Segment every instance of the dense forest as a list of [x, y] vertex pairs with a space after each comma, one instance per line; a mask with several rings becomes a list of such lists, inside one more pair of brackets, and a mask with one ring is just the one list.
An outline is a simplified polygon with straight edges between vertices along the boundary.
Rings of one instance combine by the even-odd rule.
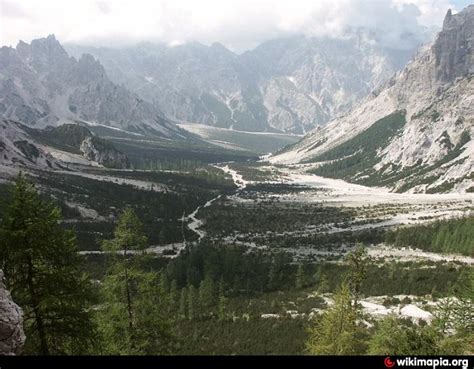
[[395, 231], [387, 233], [386, 242], [399, 247], [415, 247], [427, 251], [449, 253], [459, 253], [465, 255], [474, 256], [474, 216], [440, 221], [436, 221], [429, 224], [419, 225], [399, 228]]
[[[374, 263], [362, 246], [350, 253], [340, 262], [298, 262], [288, 253], [280, 251], [268, 252], [239, 245], [222, 245], [218, 242], [189, 243], [183, 252], [171, 259], [160, 258], [146, 251], [149, 241], [142, 222], [133, 208], [124, 207], [109, 236], [101, 241], [100, 269], [91, 270], [88, 258], [80, 256], [74, 231], [61, 226], [62, 213], [49, 197], [39, 195], [33, 185], [20, 175], [5, 201], [0, 224], [0, 264], [13, 298], [23, 309], [26, 336], [25, 354], [124, 354], [145, 355], [176, 354], [455, 354], [472, 353], [472, 305], [474, 276], [471, 267], [457, 263], [411, 262]], [[393, 316], [376, 321], [363, 311], [360, 301], [363, 296], [381, 296], [388, 305], [398, 300], [401, 293], [405, 296], [403, 304], [410, 304], [412, 296], [432, 295], [441, 314], [436, 314], [430, 325]]]

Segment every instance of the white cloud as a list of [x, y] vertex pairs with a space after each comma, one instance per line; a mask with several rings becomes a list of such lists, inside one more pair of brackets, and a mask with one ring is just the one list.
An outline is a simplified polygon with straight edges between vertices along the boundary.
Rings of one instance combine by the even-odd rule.
[[173, 44], [190, 41], [197, 41], [208, 44], [217, 41], [237, 50], [247, 49], [265, 40], [284, 35], [302, 33], [310, 35], [340, 37], [350, 27], [363, 27], [376, 30], [375, 35], [379, 41], [402, 47], [409, 37], [419, 37], [423, 32], [423, 26], [440, 25], [448, 8], [454, 8], [448, 0], [198, 0], [113, 0], [0, 0], [0, 45], [14, 45], [21, 39], [27, 41], [53, 33], [63, 42], [73, 42], [97, 45], [109, 45], [113, 43], [131, 43], [139, 41], [161, 41]]

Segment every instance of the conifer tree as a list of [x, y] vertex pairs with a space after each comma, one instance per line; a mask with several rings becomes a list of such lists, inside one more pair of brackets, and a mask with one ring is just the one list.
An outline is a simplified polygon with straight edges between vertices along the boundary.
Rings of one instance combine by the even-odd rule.
[[199, 291], [200, 306], [205, 309], [215, 304], [215, 291], [214, 282], [210, 275], [206, 275], [206, 277], [202, 280], [200, 284]]
[[365, 249], [360, 246], [357, 250], [349, 254], [346, 258], [346, 262], [349, 266], [349, 271], [343, 282], [334, 295], [334, 303], [323, 315], [309, 331], [310, 335], [309, 339], [306, 345], [307, 349], [311, 354], [326, 355], [349, 355], [360, 354], [364, 352], [366, 348], [362, 338], [364, 335], [364, 328], [359, 325], [358, 320], [360, 320], [361, 310], [358, 301], [361, 285], [364, 278], [368, 262]]
[[295, 286], [297, 289], [301, 289], [305, 286], [306, 282], [305, 277], [304, 265], [303, 264], [299, 264], [297, 270], [295, 280]]
[[224, 280], [221, 278], [219, 285], [218, 304], [218, 319], [221, 321], [225, 320], [227, 315], [227, 304], [228, 300], [225, 294]]
[[102, 285], [102, 289], [104, 301], [99, 312], [99, 327], [105, 342], [104, 346], [106, 353], [115, 354], [156, 354], [169, 353], [172, 349], [175, 340], [171, 333], [170, 320], [167, 314], [167, 305], [159, 274], [144, 271], [143, 264], [147, 257], [145, 250], [148, 244], [147, 239], [143, 232], [141, 223], [132, 209], [127, 208], [121, 215], [114, 233], [114, 239], [104, 242], [103, 248], [109, 255], [107, 272]]
[[334, 297], [334, 305], [332, 305], [309, 331], [310, 337], [306, 345], [308, 352], [315, 355], [351, 355], [358, 354], [358, 348], [357, 335], [358, 329], [357, 324], [358, 312], [357, 307], [352, 304], [352, 299], [348, 284], [345, 282], [338, 290]]
[[196, 299], [196, 291], [195, 287], [191, 284], [188, 288], [187, 299], [187, 318], [192, 321], [195, 317]]
[[179, 297], [176, 280], [172, 280], [170, 287], [170, 290], [168, 300], [168, 313], [171, 313], [176, 312], [179, 306]]
[[467, 348], [470, 347], [468, 343], [456, 336], [446, 335], [441, 329], [440, 322], [436, 320], [430, 324], [405, 326], [399, 321], [395, 317], [389, 316], [378, 322], [375, 332], [368, 342], [368, 353], [375, 355], [459, 355], [465, 353]]
[[178, 315], [180, 319], [186, 319], [187, 315], [187, 288], [183, 288], [181, 289], [179, 305]]
[[63, 230], [60, 225], [61, 216], [60, 210], [49, 201], [38, 195], [33, 185], [20, 174], [17, 179], [9, 200], [6, 205], [6, 210], [0, 225], [0, 265], [4, 270], [7, 282], [14, 299], [24, 310], [24, 325], [27, 339], [24, 351], [28, 354], [83, 354], [89, 352], [94, 347], [95, 329], [90, 308], [95, 299], [94, 290], [89, 278], [83, 271], [83, 259], [78, 253], [75, 236], [72, 232]]
[[318, 271], [316, 274], [316, 281], [318, 285], [317, 291], [319, 292], [317, 293], [327, 293], [329, 290], [329, 282], [328, 278], [326, 274], [321, 272], [322, 271]]
[[355, 251], [351, 252], [346, 256], [345, 261], [349, 267], [349, 272], [346, 278], [351, 293], [354, 300], [354, 304], [357, 304], [360, 296], [362, 284], [365, 277], [368, 266], [370, 260], [367, 255], [367, 250], [363, 246], [359, 245]]
[[410, 350], [406, 332], [407, 328], [400, 325], [396, 318], [392, 316], [389, 316], [378, 323], [376, 331], [369, 341], [368, 354], [375, 355], [407, 355]]

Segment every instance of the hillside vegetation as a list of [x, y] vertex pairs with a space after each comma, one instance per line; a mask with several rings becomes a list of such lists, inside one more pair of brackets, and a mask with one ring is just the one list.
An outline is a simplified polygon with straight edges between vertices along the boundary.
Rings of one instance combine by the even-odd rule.
[[422, 249], [427, 251], [451, 253], [460, 253], [464, 255], [474, 256], [474, 216], [444, 221], [438, 221], [428, 224], [402, 228], [387, 234], [386, 241], [397, 246], [410, 246]]
[[406, 122], [405, 117], [405, 111], [397, 111], [385, 117], [374, 123], [371, 127], [345, 142], [311, 159], [310, 162], [316, 162], [331, 161], [331, 162], [313, 170], [314, 174], [332, 178], [354, 179], [354, 176], [360, 177], [364, 174], [371, 174], [373, 166], [378, 163], [377, 151], [387, 146], [392, 138], [403, 128]]

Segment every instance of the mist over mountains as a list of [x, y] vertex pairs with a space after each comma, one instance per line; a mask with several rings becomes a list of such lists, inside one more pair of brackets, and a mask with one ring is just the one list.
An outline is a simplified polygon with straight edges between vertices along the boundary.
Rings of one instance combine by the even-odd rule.
[[112, 81], [126, 86], [146, 101], [151, 102], [169, 117], [178, 121], [193, 122], [235, 130], [281, 132], [302, 134], [346, 112], [361, 98], [404, 66], [420, 44], [413, 43], [410, 49], [391, 49], [373, 42], [364, 31], [360, 31], [345, 38], [314, 38], [302, 36], [288, 37], [265, 42], [254, 49], [239, 55], [232, 52], [219, 43], [215, 43], [210, 46], [194, 43], [171, 47], [161, 44], [145, 44], [117, 49], [113, 48], [96, 48], [67, 45], [65, 49], [78, 58], [84, 53], [89, 53], [101, 61]]

